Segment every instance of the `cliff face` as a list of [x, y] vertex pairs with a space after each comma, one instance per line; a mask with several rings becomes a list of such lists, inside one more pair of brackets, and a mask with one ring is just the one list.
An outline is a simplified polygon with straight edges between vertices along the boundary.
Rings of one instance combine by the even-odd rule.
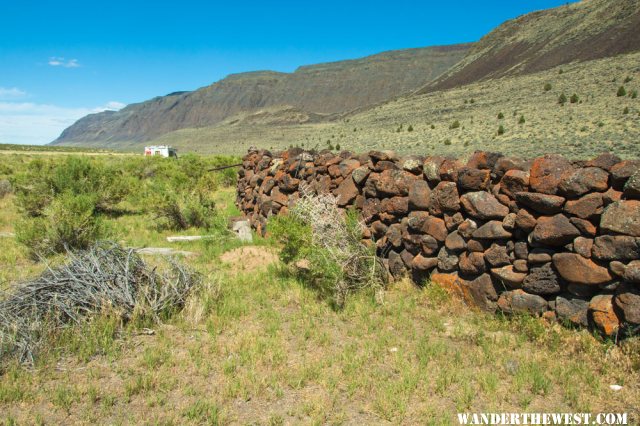
[[262, 71], [235, 74], [211, 85], [191, 92], [179, 92], [130, 105], [117, 112], [104, 112], [84, 117], [65, 130], [53, 144], [62, 144], [66, 142], [127, 141], [146, 141], [178, 129], [210, 126], [236, 114], [255, 111], [272, 106], [291, 106], [309, 113], [330, 114], [344, 112], [363, 107], [415, 90], [442, 73], [465, 56], [470, 44], [412, 49], [387, 52], [359, 59], [300, 67], [293, 73]]
[[510, 75], [530, 74], [552, 68], [569, 62], [592, 60], [640, 50], [640, 3], [636, 0], [584, 0], [580, 2], [552, 9], [531, 13], [506, 22], [488, 34], [475, 44], [466, 57], [448, 71], [418, 91], [419, 94], [448, 89], [481, 80], [485, 80]]

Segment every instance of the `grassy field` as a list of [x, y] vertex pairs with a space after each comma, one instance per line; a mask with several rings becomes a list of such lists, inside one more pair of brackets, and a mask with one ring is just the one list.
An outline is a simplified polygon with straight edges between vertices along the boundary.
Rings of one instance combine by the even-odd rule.
[[[635, 422], [640, 422], [640, 345], [636, 338], [617, 346], [582, 331], [571, 330], [530, 317], [507, 318], [473, 311], [431, 284], [420, 287], [405, 281], [393, 283], [379, 304], [369, 291], [349, 297], [343, 310], [337, 310], [310, 285], [277, 261], [278, 245], [271, 240], [256, 238], [253, 244], [243, 245], [227, 232], [194, 228], [179, 232], [155, 229], [151, 213], [129, 213], [107, 218], [121, 244], [132, 247], [167, 247], [166, 235], [195, 235], [213, 232], [215, 239], [175, 244], [176, 248], [196, 253], [182, 260], [205, 275], [205, 284], [192, 294], [184, 310], [159, 325], [120, 324], [106, 315], [59, 335], [31, 368], [6, 361], [0, 377], [0, 424], [435, 424], [456, 424], [456, 412], [627, 412]], [[43, 263], [30, 261], [25, 249], [12, 238], [0, 238], [0, 286], [6, 288], [43, 270]], [[220, 220], [236, 215], [233, 187], [220, 186], [213, 194]], [[21, 214], [15, 206], [14, 194], [1, 199], [0, 232], [12, 233]], [[623, 386], [618, 392], [609, 389], [614, 383]]]

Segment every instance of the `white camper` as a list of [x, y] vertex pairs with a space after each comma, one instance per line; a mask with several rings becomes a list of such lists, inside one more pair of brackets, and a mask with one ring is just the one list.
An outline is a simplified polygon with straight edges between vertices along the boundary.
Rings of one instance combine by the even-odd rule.
[[168, 158], [173, 157], [177, 158], [177, 149], [169, 146], [161, 145], [163, 146], [149, 146], [145, 147], [144, 154], [146, 156], [160, 156]]

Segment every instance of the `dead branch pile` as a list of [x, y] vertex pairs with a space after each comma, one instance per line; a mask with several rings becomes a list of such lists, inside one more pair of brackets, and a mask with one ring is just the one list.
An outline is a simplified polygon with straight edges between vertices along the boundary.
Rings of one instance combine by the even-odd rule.
[[149, 266], [131, 249], [126, 249], [113, 242], [101, 242], [84, 251], [68, 252], [68, 262], [55, 268], [49, 267], [37, 278], [16, 285], [12, 291], [0, 296], [0, 359], [13, 354], [23, 362], [32, 362], [35, 354], [47, 335], [106, 311], [116, 312], [124, 322], [138, 316], [158, 321], [163, 314], [182, 307], [191, 289], [201, 282], [200, 275], [172, 259], [168, 259], [169, 265], [163, 273]]

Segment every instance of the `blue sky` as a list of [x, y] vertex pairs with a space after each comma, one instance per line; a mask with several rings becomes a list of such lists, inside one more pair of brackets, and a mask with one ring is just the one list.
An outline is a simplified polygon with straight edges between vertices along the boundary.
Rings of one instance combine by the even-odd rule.
[[0, 22], [0, 143], [20, 143], [41, 144], [51, 142], [67, 126], [88, 113], [120, 107], [179, 90], [192, 90], [212, 83], [231, 73], [264, 69], [290, 72], [300, 65], [359, 57], [387, 50], [475, 41], [504, 21], [528, 12], [562, 5], [567, 1], [547, 0], [502, 0], [433, 2], [400, 0], [392, 1], [334, 1], [224, 2], [184, 0], [180, 2], [117, 0], [107, 2], [0, 0], [3, 18]]

